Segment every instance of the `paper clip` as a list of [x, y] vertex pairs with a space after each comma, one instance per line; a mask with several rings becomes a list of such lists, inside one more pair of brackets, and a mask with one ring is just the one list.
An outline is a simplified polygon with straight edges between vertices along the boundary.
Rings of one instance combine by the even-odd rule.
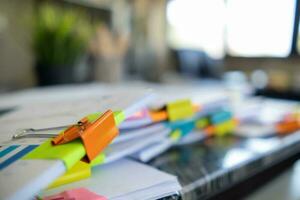
[[117, 128], [113, 113], [110, 109], [94, 121], [91, 122], [87, 117], [82, 119], [75, 125], [71, 126], [61, 133], [56, 137], [52, 139], [52, 144], [57, 145], [67, 143], [76, 139], [79, 138], [81, 139], [84, 145], [86, 152], [86, 156], [89, 162], [90, 162], [102, 152], [118, 134], [119, 132], [118, 128]]
[[47, 128], [36, 129], [32, 128], [24, 129], [18, 129], [14, 135], [13, 134], [12, 139], [30, 138], [49, 138], [57, 136], [57, 134], [46, 133], [48, 134], [42, 133], [43, 132], [52, 131], [57, 130], [61, 130], [69, 127], [70, 125], [68, 126], [63, 126]]
[[[69, 127], [75, 125], [73, 124], [69, 125], [67, 125], [54, 127], [42, 128], [36, 129], [34, 128], [18, 129], [14, 135], [13, 134], [12, 139], [32, 138], [52, 138], [58, 135], [57, 132], [65, 129]], [[125, 119], [125, 117], [122, 111], [115, 111], [114, 114], [116, 123], [119, 124]], [[89, 115], [85, 117], [88, 118], [89, 121], [93, 121], [103, 114], [99, 112], [97, 112], [95, 113], [89, 114]], [[48, 132], [50, 131], [55, 131], [54, 133], [50, 133]], [[47, 132], [49, 133], [43, 133], [43, 132]]]

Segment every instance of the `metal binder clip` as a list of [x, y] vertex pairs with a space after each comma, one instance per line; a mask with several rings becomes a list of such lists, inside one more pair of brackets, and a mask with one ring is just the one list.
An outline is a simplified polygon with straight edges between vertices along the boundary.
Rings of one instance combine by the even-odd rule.
[[59, 134], [40, 133], [42, 132], [58, 130], [61, 130], [66, 128], [70, 126], [60, 126], [58, 127], [45, 128], [37, 129], [32, 128], [24, 129], [18, 129], [14, 135], [13, 134], [12, 139], [30, 138], [36, 138], [34, 137], [43, 138], [49, 138], [57, 136]]
[[81, 120], [75, 125], [70, 126], [69, 128], [62, 132], [56, 137], [52, 139], [52, 144], [57, 145], [67, 143], [76, 139], [79, 138], [81, 139], [84, 145], [86, 151], [86, 155], [89, 162], [93, 160], [105, 147], [109, 145], [112, 140], [118, 135], [119, 131], [116, 125], [113, 113], [110, 109], [94, 121], [90, 122], [87, 117], [86, 117]]

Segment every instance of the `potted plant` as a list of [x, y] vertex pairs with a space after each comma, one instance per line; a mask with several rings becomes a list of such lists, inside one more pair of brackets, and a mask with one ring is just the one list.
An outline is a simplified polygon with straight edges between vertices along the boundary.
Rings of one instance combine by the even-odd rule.
[[79, 62], [85, 54], [90, 36], [91, 30], [91, 25], [87, 17], [83, 13], [73, 9], [66, 10], [51, 4], [42, 4], [37, 11], [37, 15], [34, 20], [33, 39], [33, 50], [36, 58], [35, 67], [39, 85], [47, 85], [69, 83], [77, 82], [81, 79], [83, 74], [87, 74], [88, 70], [86, 67], [83, 71], [78, 64]]

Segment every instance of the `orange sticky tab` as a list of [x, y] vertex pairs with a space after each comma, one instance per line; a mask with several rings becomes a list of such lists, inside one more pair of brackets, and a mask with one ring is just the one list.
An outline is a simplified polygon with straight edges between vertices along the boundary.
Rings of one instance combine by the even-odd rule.
[[149, 114], [151, 118], [153, 121], [154, 122], [158, 122], [162, 121], [167, 120], [168, 116], [166, 111], [164, 110], [160, 110], [162, 111], [149, 111]]
[[108, 146], [114, 138], [118, 135], [119, 131], [117, 127], [116, 126], [113, 113], [111, 110], [109, 110], [106, 112], [100, 117], [86, 128], [82, 134], [80, 136], [85, 147], [88, 160], [89, 161], [91, 161], [101, 153], [104, 149], [104, 148]]
[[241, 123], [239, 119], [235, 118], [232, 119], [235, 126], [237, 126]]
[[291, 121], [289, 122], [283, 122], [276, 125], [276, 129], [279, 134], [284, 134], [292, 132], [298, 130], [300, 127], [300, 125], [298, 121]]
[[202, 109], [200, 105], [198, 105], [194, 104], [193, 106], [192, 104], [193, 110], [195, 113], [200, 111]]
[[215, 127], [214, 126], [210, 126], [204, 129], [204, 133], [208, 136], [213, 136], [215, 131]]

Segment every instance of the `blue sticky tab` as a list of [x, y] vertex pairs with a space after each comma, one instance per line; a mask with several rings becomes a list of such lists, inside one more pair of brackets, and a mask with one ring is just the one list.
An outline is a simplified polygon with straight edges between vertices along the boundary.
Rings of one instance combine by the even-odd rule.
[[181, 132], [181, 136], [184, 136], [191, 132], [195, 127], [195, 121], [193, 120], [181, 120], [183, 121], [178, 121], [170, 123], [169, 124], [170, 128], [173, 130], [178, 130], [178, 128]]
[[20, 151], [13, 155], [12, 156], [1, 163], [0, 164], [0, 170], [1, 170], [8, 166], [25, 155], [37, 147], [39, 145], [30, 145]]
[[226, 121], [232, 118], [232, 114], [230, 112], [226, 111], [220, 111], [222, 112], [218, 112], [212, 115], [211, 118], [211, 123], [214, 124], [218, 124]]
[[21, 145], [12, 145], [6, 148], [1, 151], [0, 152], [0, 158], [4, 156], [14, 150], [20, 146]]

